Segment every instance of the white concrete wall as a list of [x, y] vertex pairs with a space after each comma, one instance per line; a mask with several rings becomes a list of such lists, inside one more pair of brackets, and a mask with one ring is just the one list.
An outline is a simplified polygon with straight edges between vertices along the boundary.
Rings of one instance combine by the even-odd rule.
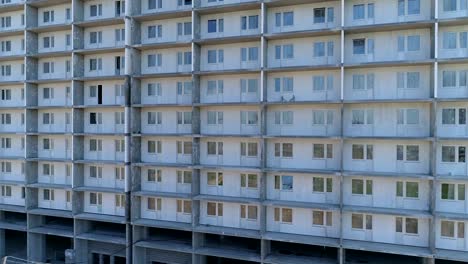
[[[72, 164], [57, 162], [44, 162], [40, 161], [42, 162], [38, 162], [38, 182], [40, 183], [59, 184], [66, 185], [64, 184], [71, 185], [72, 183], [72, 170], [71, 168]], [[44, 174], [43, 170], [43, 166], [44, 164], [55, 167], [54, 168], [54, 174], [52, 175], [48, 175]], [[67, 175], [66, 166], [70, 166], [70, 175]]]
[[[72, 144], [72, 139], [70, 136], [54, 135], [53, 136], [47, 135], [42, 135], [37, 137], [38, 139], [38, 158], [52, 158], [69, 159], [71, 158]], [[53, 148], [49, 149], [44, 149], [44, 143], [43, 139], [53, 139]]]
[[24, 199], [21, 197], [22, 193], [21, 186], [14, 186], [8, 185], [11, 186], [11, 195], [10, 197], [6, 196], [0, 196], [0, 204], [4, 204], [21, 206], [25, 206], [25, 199]]
[[[183, 172], [186, 171], [192, 171], [190, 170], [185, 170], [182, 168], [177, 168], [155, 167], [142, 167], [140, 176], [141, 178], [141, 190], [144, 191], [167, 192], [176, 193], [191, 193], [191, 183], [177, 183], [177, 171]], [[160, 170], [161, 170], [161, 182], [153, 181], [148, 181], [148, 169]]]
[[11, 165], [11, 173], [9, 172], [0, 172], [0, 178], [1, 180], [10, 181], [24, 181], [25, 179], [25, 175], [22, 169], [24, 163], [22, 161], [14, 160], [4, 160], [1, 162], [9, 162]]
[[[260, 66], [260, 57], [261, 51], [259, 42], [243, 42], [239, 44], [227, 44], [209, 45], [205, 45], [201, 47], [200, 60], [200, 67], [201, 71], [212, 71], [235, 70], [241, 69], [245, 70], [258, 69]], [[258, 59], [255, 61], [251, 61], [241, 62], [241, 48], [251, 48], [253, 47], [258, 48]], [[216, 63], [208, 63], [208, 50], [216, 50], [218, 54], [220, 49], [224, 51], [224, 61], [219, 63], [219, 57], [218, 55]], [[228, 28], [227, 24], [225, 27]]]
[[[52, 25], [70, 23], [72, 19], [67, 19], [66, 16], [66, 9], [69, 8], [71, 9], [71, 4], [67, 3], [65, 4], [55, 5], [53, 6], [41, 7], [37, 9], [38, 15], [38, 26], [41, 26]], [[44, 23], [44, 12], [46, 11], [54, 11], [54, 21], [50, 22]], [[71, 10], [70, 13], [71, 15]]]
[[[259, 198], [260, 192], [260, 179], [261, 175], [256, 173], [246, 172], [242, 172], [225, 170], [221, 171], [213, 170], [202, 170], [200, 174], [200, 193], [204, 194], [225, 196], [242, 197]], [[222, 172], [223, 176], [223, 186], [213, 185], [208, 185], [208, 180], [207, 176], [208, 172], [216, 172], [214, 173]], [[247, 174], [253, 174], [257, 175], [257, 188], [247, 187], [249, 186], [243, 187], [241, 185], [241, 174], [245, 174], [246, 180], [247, 181]]]
[[22, 97], [22, 95], [24, 91], [24, 86], [22, 85], [9, 85], [4, 87], [0, 88], [0, 90], [9, 90], [11, 94], [11, 99], [9, 100], [1, 100], [1, 105], [0, 107], [9, 107], [24, 106], [25, 102], [24, 97]]
[[[118, 30], [124, 29], [124, 25], [123, 24], [119, 25], [104, 26], [94, 27], [88, 27], [84, 29], [84, 48], [87, 49], [108, 48], [109, 47], [122, 47], [125, 41], [121, 39], [120, 41], [116, 41], [116, 35], [115, 30], [120, 29]], [[102, 39], [102, 43], [90, 43], [90, 32], [101, 32]]]
[[[294, 135], [301, 136], [299, 135], [322, 136], [339, 136], [341, 133], [341, 112], [339, 107], [331, 104], [327, 105], [323, 104], [323, 105], [306, 106], [300, 105], [297, 106], [293, 105], [275, 105], [268, 108], [267, 119], [267, 135]], [[276, 124], [275, 121], [276, 112], [281, 114], [287, 111], [293, 111], [293, 124]], [[317, 117], [323, 115], [324, 119], [323, 124], [314, 123], [314, 113]], [[330, 123], [327, 122], [330, 117]]]
[[[124, 133], [125, 124], [119, 123], [117, 125], [115, 117], [116, 112], [120, 119], [124, 110], [123, 108], [87, 108], [84, 112], [84, 133]], [[96, 113], [97, 124], [90, 124], [90, 113]], [[102, 123], [99, 123], [98, 116], [100, 113], [102, 117]]]
[[[124, 69], [121, 64], [121, 69], [119, 73], [116, 69], [116, 57], [121, 56], [119, 57], [124, 57], [124, 52], [116, 52], [112, 53], [98, 54], [84, 55], [84, 76], [87, 77], [110, 76], [120, 75], [124, 73]], [[102, 69], [97, 68], [97, 70], [90, 70], [90, 59], [102, 59]]]
[[[277, 33], [297, 31], [313, 30], [317, 30], [329, 28], [333, 28], [337, 27], [341, 25], [341, 5], [339, 1], [327, 1], [326, 3], [322, 2], [289, 6], [279, 7], [273, 7], [268, 9], [267, 17], [268, 33]], [[275, 23], [275, 13], [282, 13], [285, 12], [294, 12], [294, 26], [283, 26], [277, 27]], [[331, 8], [332, 6], [333, 10], [334, 16], [332, 21], [328, 21], [327, 11], [325, 11], [326, 16], [324, 23], [314, 23], [314, 17], [313, 13], [315, 8]]]
[[[345, 205], [350, 205], [371, 207], [384, 208], [390, 208], [416, 210], [429, 210], [430, 196], [430, 185], [429, 181], [417, 179], [405, 178], [368, 177], [352, 176], [348, 176], [344, 178], [343, 185], [343, 193], [344, 197], [343, 200]], [[364, 180], [364, 185], [366, 185], [366, 180], [372, 180], [372, 195], [362, 194], [352, 194], [352, 179], [360, 180]], [[418, 183], [418, 191], [419, 196], [417, 198], [405, 197], [406, 182], [414, 182]], [[403, 182], [403, 197], [397, 197], [396, 193], [397, 187], [397, 181]]]
[[[425, 174], [429, 173], [430, 151], [430, 146], [428, 142], [414, 140], [409, 142], [400, 140], [390, 141], [366, 140], [350, 140], [345, 142], [343, 153], [343, 169], [349, 171], [383, 172], [388, 173], [421, 173]], [[419, 161], [397, 161], [397, 145], [419, 145]], [[354, 144], [373, 145], [373, 160], [352, 160], [352, 145]]]
[[339, 212], [335, 211], [332, 211], [332, 226], [319, 226], [313, 225], [312, 209], [300, 208], [292, 208], [293, 212], [292, 223], [286, 223], [278, 222], [274, 221], [274, 207], [269, 206], [267, 209], [267, 222], [266, 227], [267, 231], [277, 232], [298, 234], [303, 235], [310, 235], [324, 237], [330, 237], [335, 238], [339, 237], [340, 219]]
[[2, 124], [0, 119], [0, 124], [1, 124], [0, 128], [0, 132], [24, 132], [25, 130], [25, 124], [21, 122], [23, 121], [22, 116], [24, 117], [25, 114], [23, 110], [1, 110], [0, 108], [0, 118], [4, 117], [6, 119], [8, 114], [10, 115], [11, 123], [12, 124], [5, 124], [7, 123]]
[[25, 53], [25, 49], [22, 49], [22, 44], [24, 37], [25, 36], [20, 35], [18, 36], [9, 36], [0, 38], [0, 45], [2, 42], [9, 41], [10, 41], [11, 45], [11, 51], [2, 51], [0, 48], [0, 55], [5, 56], [20, 55]]
[[[41, 106], [65, 106], [63, 105], [72, 106], [72, 94], [71, 83], [67, 82], [68, 83], [58, 83], [38, 84], [38, 105]], [[44, 88], [48, 88], [53, 89], [53, 97], [50, 97], [51, 93], [49, 91], [49, 98], [44, 98]]]
[[[229, 75], [201, 76], [200, 85], [200, 97], [201, 103], [218, 103], [241, 102], [258, 102], [260, 99], [261, 90], [260, 83], [260, 76], [257, 74], [244, 74], [235, 76]], [[215, 94], [208, 93], [208, 82], [213, 82], [213, 81], [217, 83], [217, 90]], [[249, 80], [256, 80], [257, 88], [255, 92], [254, 89], [253, 81], [251, 81], [252, 88], [253, 89], [249, 90]], [[223, 87], [221, 91], [218, 84], [221, 80]], [[245, 91], [242, 90], [242, 83], [245, 83], [246, 87]]]
[[[466, 246], [468, 242], [466, 239], [466, 228], [464, 232], [458, 230], [458, 223], [462, 224], [466, 227], [466, 221], [461, 220], [457, 221], [449, 219], [441, 219], [436, 221], [435, 231], [436, 233], [435, 241], [436, 245], [436, 248], [452, 250], [464, 251], [468, 250]], [[441, 221], [450, 221], [454, 223], [454, 236], [450, 237], [442, 236], [441, 229]], [[463, 238], [458, 237], [458, 232], [463, 233]]]
[[[438, 33], [439, 31], [438, 38], [438, 48], [439, 46], [438, 54], [439, 58], [454, 58], [467, 57], [468, 55], [468, 48], [466, 47], [461, 47], [460, 38], [460, 33], [463, 32], [467, 32], [468, 30], [468, 26], [466, 25], [461, 25], [459, 26], [454, 26], [440, 27]], [[456, 47], [453, 49], [448, 49], [444, 47], [444, 35], [447, 33], [456, 33]]]
[[[98, 105], [98, 86], [102, 84], [102, 105], [120, 105], [124, 103], [124, 95], [122, 94], [119, 95], [118, 92], [119, 88], [124, 93], [123, 86], [123, 82], [119, 80], [111, 81], [102, 80], [100, 81], [90, 81], [84, 83], [84, 105]], [[96, 86], [96, 96], [91, 98], [90, 94], [91, 86]]]
[[[420, 8], [420, 14], [408, 14], [407, 9], [407, 1], [405, 1], [405, 15], [398, 16], [398, 1], [367, 1], [353, 0], [345, 2], [345, 25], [352, 26], [371, 25], [375, 24], [398, 23], [411, 22], [416, 21], [427, 20], [431, 18], [431, 8], [432, 2], [428, 0], [421, 0], [419, 8]], [[365, 7], [366, 10], [365, 15], [365, 19], [353, 19], [353, 6], [357, 4], [366, 4]], [[374, 3], [374, 18], [368, 18], [367, 13], [367, 3]]]
[[[49, 58], [40, 58], [38, 61], [38, 79], [40, 80], [55, 79], [60, 79], [71, 78], [72, 74], [72, 73], [71, 66], [69, 71], [67, 73], [66, 65], [66, 61], [70, 61], [70, 67], [71, 65], [71, 57], [53, 57]], [[46, 62], [53, 63], [54, 63], [53, 69], [53, 73], [51, 70], [53, 66], [49, 66], [49, 73], [45, 73], [44, 70], [44, 63], [48, 63]]]
[[[152, 21], [143, 21], [141, 24], [141, 44], [160, 43], [182, 41], [191, 41], [192, 35], [184, 35], [178, 36], [178, 22], [183, 24], [188, 22], [192, 23], [190, 18], [175, 18], [173, 19], [168, 19]], [[149, 26], [156, 26], [156, 28], [161, 25], [162, 29], [161, 37], [158, 37], [157, 33], [155, 38], [149, 38], [148, 29]], [[163, 5], [170, 3], [168, 2], [164, 2], [163, 0]]]
[[90, 197], [89, 193], [91, 193], [87, 191], [85, 192], [84, 193], [84, 212], [90, 213], [94, 213], [111, 215], [124, 216], [125, 210], [124, 208], [117, 208], [115, 205], [115, 194], [113, 193], [101, 193], [102, 195], [102, 205], [91, 205], [90, 202]]
[[[338, 204], [340, 201], [340, 182], [338, 178], [332, 176], [328, 176], [311, 174], [287, 173], [279, 174], [281, 173], [272, 173], [267, 175], [267, 199], [274, 200], [282, 200], [291, 201], [308, 202], [312, 201], [315, 203]], [[275, 189], [275, 176], [285, 176], [285, 175], [293, 177], [293, 190], [281, 190]], [[315, 192], [313, 180], [315, 178], [319, 178], [323, 179], [325, 191], [323, 192]], [[328, 178], [332, 180], [332, 192], [326, 192], [327, 185], [326, 182]]]
[[[96, 0], [94, 1], [88, 1], [84, 3], [84, 20], [94, 20], [99, 19], [112, 18], [116, 16], [115, 3], [115, 1], [109, 0]], [[100, 16], [91, 17], [90, 14], [90, 6], [93, 5], [98, 5], [101, 4], [102, 6], [102, 15]]]
[[[52, 132], [55, 133], [72, 132], [72, 114], [71, 110], [63, 109], [42, 109], [38, 111], [38, 131], [44, 133]], [[53, 114], [54, 118], [54, 124], [43, 124], [43, 115], [47, 113]], [[66, 114], [70, 115], [69, 116], [69, 120], [67, 120]], [[50, 121], [50, 115], [49, 116], [49, 123]], [[69, 121], [69, 123], [66, 122]]]
[[[141, 117], [141, 133], [149, 133], [172, 134], [178, 133], [189, 134], [192, 132], [192, 124], [178, 124], [178, 113], [182, 113], [182, 120], [185, 112], [190, 112], [192, 115], [192, 108], [188, 107], [179, 107], [176, 109], [169, 107], [146, 107], [142, 108]], [[156, 124], [148, 124], [148, 113], [155, 113], [156, 117]], [[161, 113], [162, 121], [161, 119], [161, 124], [157, 124], [157, 117], [158, 113]]]
[[191, 223], [191, 219], [192, 215], [187, 213], [177, 212], [177, 199], [169, 198], [162, 198], [161, 205], [161, 211], [155, 211], [147, 210], [147, 196], [142, 196], [141, 199], [141, 207], [140, 212], [142, 218], [158, 220], [178, 222]]
[[[200, 163], [204, 165], [236, 166], [255, 167], [260, 166], [260, 142], [258, 139], [248, 138], [243, 139], [235, 138], [223, 138], [212, 137], [208, 138], [202, 138], [200, 141]], [[241, 157], [241, 142], [256, 142], [258, 148], [257, 157]], [[223, 142], [223, 155], [208, 155], [207, 148], [207, 142]]]
[[151, 9], [153, 10], [148, 9], [148, 0], [141, 0], [141, 12], [144, 14], [151, 13], [170, 12], [168, 11], [184, 10], [191, 9], [193, 5], [186, 5], [178, 6], [178, 5], [177, 1], [163, 1], [162, 6], [162, 8]]
[[[344, 91], [344, 100], [368, 100], [391, 99], [426, 99], [430, 98], [431, 92], [431, 81], [432, 72], [429, 66], [420, 65], [420, 66], [389, 67], [381, 68], [365, 68], [347, 69], [345, 70]], [[414, 88], [408, 87], [407, 72], [419, 72], [419, 87]], [[364, 89], [353, 89], [353, 77], [358, 75], [364, 75], [365, 86]], [[402, 88], [398, 87], [398, 73], [403, 74], [404, 83]], [[373, 74], [374, 82], [374, 89], [371, 88], [366, 85], [367, 80], [373, 78], [368, 76]]]
[[223, 216], [212, 216], [207, 214], [207, 201], [200, 201], [200, 224], [205, 225], [210, 225], [237, 228], [250, 229], [254, 229], [258, 230], [260, 227], [260, 218], [259, 220], [260, 211], [258, 207], [257, 214], [257, 220], [249, 219], [250, 220], [240, 218], [240, 204], [236, 203], [222, 203], [223, 209]]
[[[177, 141], [188, 141], [192, 142], [190, 138], [184, 138], [162, 137], [148, 137], [146, 136], [141, 138], [141, 158], [142, 162], [168, 163], [177, 163], [186, 164], [191, 163], [192, 159], [192, 154], [177, 154]], [[156, 147], [156, 153], [148, 153], [148, 141], [155, 141]], [[161, 141], [161, 153], [157, 153], [157, 141]]]
[[[186, 52], [191, 52], [191, 48], [184, 47], [182, 48], [159, 49], [157, 50], [146, 50], [141, 53], [141, 73], [144, 74], [169, 73], [186, 72], [190, 72], [192, 69], [192, 64], [186, 64], [178, 65], [178, 52], [182, 52], [183, 55]], [[161, 66], [158, 66], [157, 59], [156, 60], [156, 65], [154, 66], [148, 67], [148, 55], [156, 55], [158, 58], [157, 54], [161, 54]], [[182, 63], [184, 59], [184, 56], [182, 56]]]
[[[341, 45], [339, 36], [329, 35], [331, 36], [324, 36], [303, 38], [272, 40], [268, 42], [268, 49], [267, 53], [268, 57], [268, 67], [272, 68], [286, 67], [303, 66], [335, 65], [340, 63], [340, 55]], [[286, 59], [282, 57], [281, 59], [275, 59], [275, 46], [280, 45], [293, 45], [293, 59]], [[314, 57], [314, 43], [324, 43], [325, 56], [318, 57]], [[333, 42], [333, 54], [329, 54], [327, 48], [328, 42]], [[307, 57], [303, 55], [307, 53]]]
[[24, 157], [24, 149], [22, 146], [22, 137], [24, 140], [24, 136], [13, 134], [7, 134], [5, 135], [0, 135], [0, 140], [4, 138], [6, 139], [7, 138], [11, 139], [11, 148], [1, 148], [0, 146], [0, 156], [7, 157]]
[[[84, 139], [84, 159], [91, 160], [117, 161], [124, 161], [124, 152], [115, 152], [115, 140], [123, 140], [123, 137], [111, 136], [103, 137], [105, 136], [86, 136]], [[102, 144], [102, 151], [90, 151], [90, 139], [94, 139], [101, 140]]]
[[11, 27], [7, 27], [3, 28], [0, 29], [0, 32], [5, 31], [9, 31], [21, 29], [25, 28], [25, 26], [26, 25], [22, 24], [22, 15], [24, 14], [23, 10], [17, 10], [19, 11], [2, 12], [2, 14], [0, 17], [11, 17]]
[[17, 60], [13, 61], [6, 61], [0, 62], [0, 70], [2, 66], [8, 66], [8, 64], [11, 68], [11, 75], [9, 75], [1, 76], [3, 81], [8, 82], [19, 82], [24, 80], [25, 78], [25, 74], [23, 74], [22, 68], [24, 64], [23, 60]]
[[[438, 77], [437, 90], [437, 96], [440, 98], [460, 98], [468, 96], [468, 87], [462, 83], [460, 83], [460, 77], [464, 71], [468, 70], [468, 66], [465, 64], [440, 64], [438, 74], [437, 72]], [[455, 72], [456, 76], [455, 82], [455, 86], [444, 86], [443, 80], [444, 72]]]
[[343, 214], [343, 239], [362, 240], [374, 242], [395, 244], [416, 246], [425, 247], [429, 247], [429, 227], [430, 223], [429, 219], [421, 218], [418, 219], [418, 234], [408, 234], [395, 232], [395, 216], [389, 215], [380, 215], [372, 214], [372, 230], [353, 229], [351, 225], [351, 212], [347, 212]]
[[[173, 78], [159, 78], [143, 79], [141, 83], [141, 103], [144, 104], [191, 104], [192, 100], [192, 93], [182, 93], [180, 96], [177, 92], [177, 83], [181, 82], [183, 87], [185, 83], [192, 83], [191, 77], [178, 77], [177, 79]], [[154, 85], [155, 87], [159, 85], [161, 90], [161, 96], [156, 95], [158, 94], [149, 96], [148, 93], [148, 84]]]
[[[268, 74], [267, 79], [267, 89], [266, 94], [268, 101], [281, 101], [281, 97], [284, 101], [289, 101], [293, 99], [293, 101], [316, 101], [335, 100], [339, 100], [341, 92], [340, 89], [340, 81], [341, 83], [340, 71], [332, 70], [317, 70], [319, 71], [303, 72], [297, 72], [279, 73], [273, 72]], [[282, 90], [283, 84], [281, 84], [281, 91], [275, 91], [275, 79], [280, 78], [282, 83], [283, 78], [293, 78], [293, 92], [285, 91]], [[322, 90], [314, 89], [314, 78], [323, 78], [324, 82], [324, 89]], [[309, 54], [313, 51], [309, 51], [304, 54]], [[332, 85], [330, 88], [328, 84]], [[301, 57], [307, 57], [306, 55]]]
[[[119, 189], [123, 189], [125, 180], [116, 179], [115, 169], [120, 169], [124, 166], [119, 166], [103, 164], [98, 164], [92, 165], [86, 164], [84, 167], [84, 186], [97, 187], [114, 188]], [[90, 177], [90, 166], [95, 166], [98, 171], [100, 167], [102, 171], [101, 179], [98, 176], [95, 178]]]
[[[212, 14], [202, 15], [200, 19], [201, 31], [200, 37], [203, 39], [212, 38], [228, 37], [239, 36], [243, 36], [260, 34], [261, 25], [260, 14], [260, 10], [245, 10], [247, 11], [224, 13], [216, 14]], [[258, 25], [256, 29], [249, 29], [247, 25], [247, 30], [242, 30], [241, 25], [241, 16], [253, 16], [258, 15]], [[224, 19], [224, 28], [223, 32], [217, 32], [208, 33], [208, 20], [213, 20]], [[217, 26], [217, 31], [220, 29]]]
[[[338, 170], [340, 167], [341, 154], [339, 141], [330, 139], [312, 139], [308, 140], [288, 138], [289, 139], [281, 139], [269, 139], [267, 142], [267, 166], [275, 168], [305, 169], [324, 170]], [[333, 144], [333, 151], [332, 158], [313, 158], [313, 144]], [[293, 158], [285, 157], [275, 157], [275, 143], [293, 143]]]
[[[392, 61], [406, 60], [410, 61], [430, 59], [430, 46], [424, 43], [430, 43], [430, 29], [412, 29], [410, 30], [402, 30], [386, 32], [358, 33], [345, 35], [345, 64], [355, 64], [371, 62]], [[420, 51], [407, 51], [407, 36], [416, 36], [420, 35]], [[366, 47], [365, 54], [353, 54], [353, 40], [366, 38]], [[398, 52], [398, 36], [405, 36], [405, 51], [401, 52]], [[374, 50], [373, 54], [367, 53], [367, 39], [374, 39]]]
[[[447, 179], [448, 180], [441, 179], [436, 185], [435, 195], [436, 201], [436, 210], [442, 212], [465, 214], [468, 212], [468, 201], [459, 199], [463, 194], [458, 191], [459, 185], [465, 185], [465, 192], [464, 194], [466, 198], [467, 190], [466, 185], [466, 181], [461, 180], [457, 180]], [[442, 184], [454, 184], [454, 199], [442, 199]]]
[[62, 210], [66, 210], [71, 211], [71, 203], [66, 201], [66, 190], [58, 189], [52, 189], [54, 193], [54, 200], [44, 200], [44, 195], [43, 190], [45, 189], [39, 188], [38, 191], [38, 207], [40, 208], [53, 209]]
[[[237, 107], [218, 107], [212, 106], [214, 107], [205, 107], [200, 110], [201, 134], [212, 134], [216, 135], [223, 134], [244, 134], [259, 134], [261, 125], [261, 112], [258, 106], [243, 106], [241, 110]], [[253, 112], [257, 113], [257, 124], [241, 124], [241, 111], [249, 112]], [[215, 112], [217, 113], [222, 112], [223, 118], [223, 124], [208, 124], [208, 112]]]
[[[468, 103], [464, 102], [441, 102], [437, 108], [437, 127], [438, 125], [437, 134], [438, 136], [451, 138], [452, 137], [464, 137], [468, 135], [468, 126], [465, 124], [461, 124], [459, 119], [460, 115], [459, 111], [465, 109], [465, 112], [468, 107]], [[443, 124], [443, 113], [444, 109], [448, 110], [449, 109], [455, 110], [455, 124]]]
[[[413, 103], [409, 104], [399, 103], [393, 103], [389, 104], [385, 104], [385, 108], [380, 104], [354, 104], [346, 106], [344, 112], [344, 136], [367, 136], [371, 137], [375, 136], [400, 137], [430, 137], [430, 105], [423, 103]], [[373, 124], [353, 124], [353, 111], [369, 111], [373, 112]], [[407, 124], [407, 119], [406, 114], [408, 109], [418, 111], [419, 121], [417, 124]], [[398, 124], [398, 115], [399, 111], [404, 111], [404, 117], [403, 124]]]

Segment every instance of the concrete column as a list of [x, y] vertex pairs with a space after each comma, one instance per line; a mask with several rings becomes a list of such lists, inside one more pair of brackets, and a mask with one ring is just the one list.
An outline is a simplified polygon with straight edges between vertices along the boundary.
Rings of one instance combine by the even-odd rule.
[[46, 246], [45, 235], [41, 234], [32, 233], [28, 232], [27, 237], [27, 252], [28, 260], [31, 261], [36, 261], [41, 262], [46, 261]]
[[346, 260], [345, 253], [345, 249], [343, 248], [339, 248], [338, 251], [338, 263], [341, 264], [345, 264]]

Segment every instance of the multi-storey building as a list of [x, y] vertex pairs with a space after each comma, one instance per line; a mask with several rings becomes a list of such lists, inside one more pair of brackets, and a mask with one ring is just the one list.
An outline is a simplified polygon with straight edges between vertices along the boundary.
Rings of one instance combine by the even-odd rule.
[[468, 168], [466, 164], [468, 91], [468, 3], [464, 0], [59, 0], [0, 0], [0, 256], [11, 256], [36, 262], [105, 263], [455, 263], [468, 262], [468, 211], [467, 200]]

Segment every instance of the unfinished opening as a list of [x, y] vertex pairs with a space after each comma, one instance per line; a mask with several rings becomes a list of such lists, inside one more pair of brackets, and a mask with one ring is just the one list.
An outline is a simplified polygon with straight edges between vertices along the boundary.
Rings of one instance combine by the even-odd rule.
[[398, 255], [384, 253], [364, 251], [354, 250], [345, 250], [346, 263], [354, 263], [365, 264], [367, 263], [392, 264], [396, 263], [401, 264], [409, 264], [422, 263], [423, 258], [417, 257]]
[[103, 222], [91, 221], [90, 226], [89, 232], [97, 234], [113, 236], [121, 237], [125, 237], [126, 235], [126, 227], [124, 224], [120, 224]]
[[188, 245], [192, 245], [192, 233], [190, 232], [178, 230], [163, 229], [157, 228], [148, 228], [148, 240], [151, 240], [156, 242], [160, 241], [164, 241], [172, 243], [180, 243]]
[[435, 264], [466, 264], [466, 262], [462, 261], [458, 261], [446, 260], [436, 259], [435, 262]]
[[10, 212], [5, 212], [7, 211], [3, 212], [3, 217], [2, 222], [6, 222], [8, 223], [26, 226], [27, 224], [26, 214], [22, 213]]
[[207, 262], [205, 263], [216, 264], [245, 264], [256, 263], [258, 262], [244, 261], [235, 259], [231, 259], [225, 258], [208, 256], [207, 258]]
[[65, 251], [68, 249], [73, 249], [73, 239], [71, 238], [62, 237], [50, 235], [46, 235], [46, 255], [47, 263], [64, 263], [65, 261]]
[[5, 243], [5, 255], [8, 256], [13, 256], [18, 258], [27, 259], [27, 252], [26, 248], [27, 242], [27, 236], [26, 232], [10, 230], [5, 230], [5, 241], [8, 241], [8, 243]]
[[260, 240], [248, 238], [228, 236], [223, 235], [205, 234], [205, 247], [225, 249], [230, 249], [238, 251], [247, 251], [250, 253], [255, 253], [260, 254], [261, 247]]
[[50, 216], [45, 216], [45, 218], [44, 225], [48, 227], [53, 228], [59, 229], [68, 230], [73, 232], [73, 219], [67, 218], [56, 217]]
[[310, 245], [293, 243], [282, 242], [276, 241], [271, 241], [271, 255], [279, 256], [279, 257], [283, 256], [298, 257], [303, 257], [318, 258], [326, 260], [336, 260], [338, 255], [338, 250], [337, 248], [321, 246]]

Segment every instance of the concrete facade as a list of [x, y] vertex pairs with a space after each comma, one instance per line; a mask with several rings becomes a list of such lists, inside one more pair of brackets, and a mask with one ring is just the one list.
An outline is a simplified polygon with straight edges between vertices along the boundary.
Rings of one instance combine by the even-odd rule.
[[97, 263], [369, 263], [455, 263], [468, 261], [467, 147], [468, 73], [468, 8], [466, 0], [383, 0], [377, 1], [271, 0], [1, 0], [0, 5], [0, 256], [13, 256], [38, 262]]

